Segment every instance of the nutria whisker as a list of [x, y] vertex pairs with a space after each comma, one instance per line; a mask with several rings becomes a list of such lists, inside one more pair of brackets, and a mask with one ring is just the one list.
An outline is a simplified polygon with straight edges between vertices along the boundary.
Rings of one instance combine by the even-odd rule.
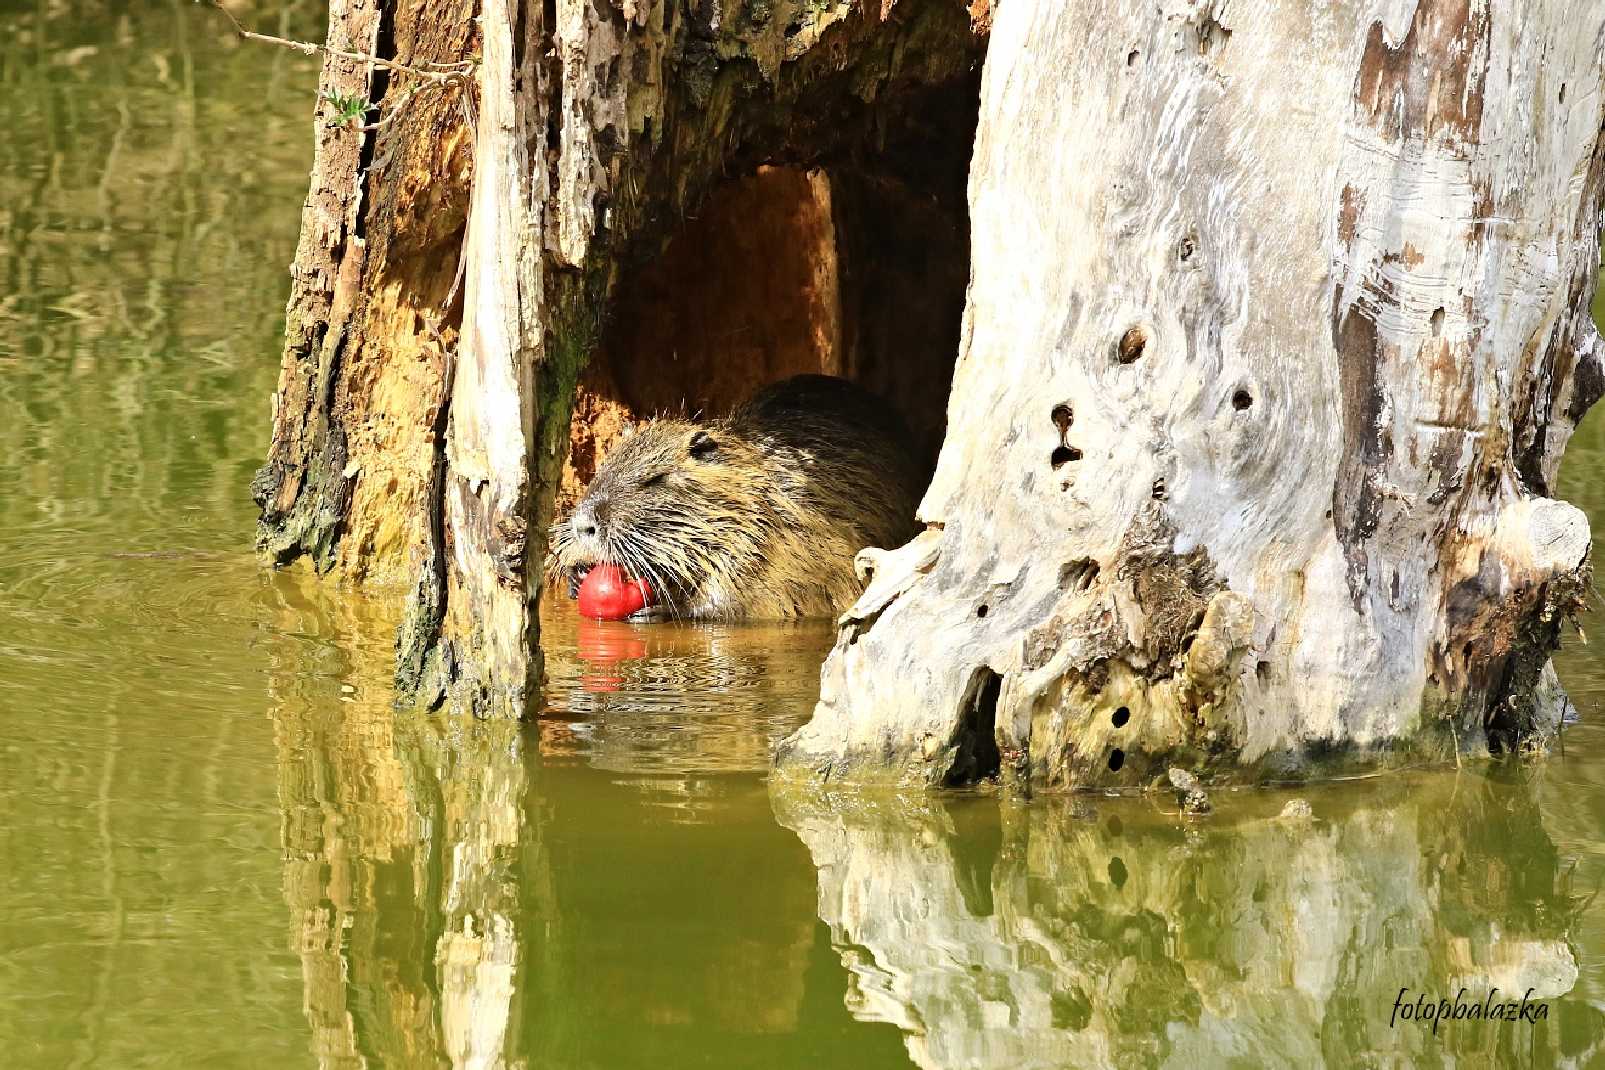
[[621, 539], [614, 543], [620, 564], [633, 576], [646, 579], [650, 585], [654, 598], [661, 603], [671, 615], [678, 615], [679, 592], [671, 583], [666, 582], [662, 573], [642, 550], [634, 546], [626, 539]]

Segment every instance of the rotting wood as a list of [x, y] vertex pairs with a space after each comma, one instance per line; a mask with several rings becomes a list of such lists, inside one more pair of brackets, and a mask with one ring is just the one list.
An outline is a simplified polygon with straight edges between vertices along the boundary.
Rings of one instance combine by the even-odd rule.
[[[426, 496], [432, 470], [434, 413], [448, 354], [455, 345], [462, 312], [453, 300], [466, 215], [471, 153], [461, 94], [437, 93], [414, 99], [377, 131], [340, 121], [330, 98], [358, 96], [382, 108], [389, 102], [390, 79], [359, 61], [336, 55], [325, 62], [315, 127], [318, 145], [287, 316], [287, 336], [269, 456], [252, 487], [263, 514], [258, 537], [264, 551], [281, 564], [302, 555], [346, 582], [400, 583], [410, 579], [428, 544]], [[461, 63], [477, 54], [470, 0], [433, 0], [424, 11], [399, 13], [367, 0], [331, 6], [328, 42], [347, 51], [422, 63]]]
[[[347, 326], [359, 297], [364, 251], [356, 236], [363, 207], [358, 176], [367, 135], [346, 124], [330, 123], [331, 97], [372, 95], [373, 70], [366, 64], [333, 55], [323, 65], [314, 160], [298, 249], [292, 270], [293, 289], [286, 315], [286, 343], [280, 381], [273, 405], [272, 443], [268, 459], [252, 484], [252, 492], [262, 512], [261, 547], [277, 561], [307, 553], [321, 569], [331, 564], [349, 502], [345, 430], [334, 411], [334, 393], [347, 341]], [[378, 0], [356, 0], [331, 11], [328, 41], [348, 43], [353, 51], [372, 53], [379, 31], [380, 13]]]
[[[480, 713], [519, 715], [527, 711], [539, 670], [534, 609], [540, 572], [527, 558], [540, 550], [565, 458], [574, 388], [624, 270], [655, 253], [716, 184], [774, 159], [802, 168], [854, 156], [920, 88], [963, 82], [977, 66], [982, 46], [961, 0], [918, 0], [873, 4], [788, 0], [730, 11], [688, 0], [638, 0], [616, 5], [567, 0], [521, 8], [485, 5], [475, 26], [463, 4], [442, 0], [338, 1], [331, 6], [331, 45], [412, 65], [477, 60], [480, 130], [471, 133], [447, 94], [431, 94], [376, 131], [321, 129], [322, 149], [312, 197], [334, 196], [341, 215], [308, 209], [270, 459], [253, 487], [263, 507], [262, 546], [279, 563], [303, 554], [347, 583], [405, 585], [409, 608], [398, 638], [397, 679], [402, 696], [463, 705]], [[333, 57], [324, 75], [327, 94], [363, 93], [383, 108], [383, 78], [338, 76], [348, 59]], [[460, 305], [451, 301], [460, 265], [465, 277]]]
[[539, 244], [546, 200], [545, 169], [529, 154], [546, 126], [535, 44], [541, 40], [540, 10], [534, 6], [483, 0], [479, 22], [482, 36], [474, 143], [474, 173], [464, 254], [464, 308], [461, 338], [452, 368], [442, 484], [444, 570], [428, 565], [425, 576], [443, 578], [439, 631], [422, 686], [437, 693], [450, 693], [457, 705], [480, 714], [521, 714], [536, 672], [534, 602], [529, 595], [524, 555], [533, 519], [530, 488], [538, 368], [544, 361], [542, 268]]

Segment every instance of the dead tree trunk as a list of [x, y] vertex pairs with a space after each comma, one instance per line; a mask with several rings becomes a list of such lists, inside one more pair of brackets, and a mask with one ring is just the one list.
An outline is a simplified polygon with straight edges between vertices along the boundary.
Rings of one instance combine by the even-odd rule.
[[[417, 68], [473, 60], [472, 90], [415, 93], [405, 74], [337, 55], [325, 66], [316, 166], [303, 223], [270, 456], [253, 488], [262, 509], [261, 544], [280, 563], [305, 555], [347, 583], [404, 585], [409, 606], [398, 639], [397, 686], [432, 703], [447, 697], [480, 713], [521, 714], [538, 678], [536, 614], [544, 530], [567, 456], [576, 379], [597, 343], [620, 282], [651, 260], [716, 185], [774, 160], [801, 169], [866, 159], [899, 115], [938, 128], [951, 118], [922, 109], [924, 90], [964, 82], [978, 66], [981, 44], [963, 0], [782, 0], [725, 4], [695, 0], [559, 0], [545, 5], [463, 0], [333, 0], [329, 45]], [[340, 97], [370, 100], [369, 126], [330, 123]]]
[[971, 177], [972, 278], [940, 465], [920, 511], [930, 529], [909, 546], [877, 557], [872, 586], [845, 619], [813, 720], [781, 748], [780, 766], [798, 773], [951, 784], [998, 772], [1019, 786], [1140, 786], [1178, 765], [1234, 779], [1315, 775], [1337, 768], [1548, 742], [1563, 710], [1548, 654], [1587, 586], [1588, 521], [1550, 493], [1565, 440], [1605, 385], [1605, 349], [1588, 316], [1605, 182], [1605, 7], [1552, 0], [1287, 1], [1248, 9], [1218, 0], [1009, 0], [994, 14]]

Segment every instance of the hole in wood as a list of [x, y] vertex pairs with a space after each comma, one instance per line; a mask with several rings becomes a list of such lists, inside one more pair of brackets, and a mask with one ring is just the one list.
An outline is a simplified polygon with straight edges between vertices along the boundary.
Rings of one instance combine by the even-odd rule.
[[962, 703], [959, 724], [954, 737], [953, 759], [943, 779], [944, 786], [952, 787], [970, 784], [998, 776], [1001, 766], [1001, 755], [996, 742], [995, 725], [997, 703], [1001, 690], [1002, 676], [983, 666], [973, 672]]
[[1240, 388], [1234, 392], [1232, 399], [1233, 408], [1238, 411], [1244, 411], [1250, 408], [1253, 403], [1253, 399], [1250, 393], [1245, 389]]
[[[877, 103], [875, 131], [856, 121], [824, 135], [841, 154], [842, 165], [814, 169], [748, 160], [742, 176], [721, 182], [698, 199], [698, 213], [667, 233], [652, 257], [625, 257], [618, 286], [630, 299], [614, 302], [577, 388], [559, 508], [576, 501], [624, 428], [655, 414], [691, 413], [722, 417], [765, 385], [799, 374], [818, 373], [850, 378], [882, 398], [910, 430], [912, 447], [924, 473], [931, 471], [944, 434], [952, 361], [958, 350], [969, 268], [969, 228], [964, 191], [975, 136], [979, 91], [979, 66], [929, 87], [903, 86]], [[934, 362], [914, 355], [943, 354]]]
[[1099, 573], [1099, 565], [1090, 559], [1084, 558], [1061, 564], [1059, 572], [1058, 581], [1061, 589], [1083, 592], [1091, 588]]
[[1053, 450], [1050, 459], [1053, 468], [1058, 469], [1067, 463], [1078, 461], [1082, 458], [1081, 451], [1074, 447], [1062, 445]]
[[1559, 103], [1565, 104], [1567, 87], [1564, 82], [1560, 87], [1558, 97]]
[[1121, 338], [1117, 346], [1117, 361], [1122, 364], [1131, 364], [1142, 356], [1147, 341], [1145, 332], [1139, 327], [1131, 327]]
[[[1134, 67], [1140, 58], [1140, 51], [1134, 49], [1129, 52], [1126, 58], [1126, 65], [1129, 67]], [[1562, 92], [1562, 100], [1564, 100], [1564, 86]]]
[[1153, 481], [1151, 492], [1151, 497], [1155, 500], [1167, 500], [1168, 493], [1165, 478], [1159, 478]]
[[1067, 404], [1062, 403], [1052, 408], [1051, 418], [1058, 430], [1062, 442], [1073, 422], [1073, 409]]
[[1445, 316], [1445, 309], [1440, 306], [1433, 311], [1430, 320], [1432, 332], [1435, 336], [1441, 334]]
[[1124, 761], [1124, 753], [1122, 749], [1117, 748], [1111, 751], [1108, 761], [1108, 768], [1112, 771], [1118, 771], [1122, 768]]
[[1128, 872], [1120, 856], [1113, 856], [1108, 864], [1107, 871], [1110, 882], [1117, 890], [1122, 888], [1128, 879]]
[[978, 607], [976, 614], [978, 618], [984, 618], [988, 615], [989, 609], [988, 605], [983, 604]]
[[1121, 706], [1114, 711], [1111, 717], [1111, 722], [1115, 728], [1120, 728], [1125, 726], [1130, 720], [1130, 713], [1129, 708], [1125, 706]]
[[1180, 243], [1178, 253], [1180, 261], [1184, 263], [1190, 260], [1196, 251], [1196, 240], [1190, 235], [1183, 238]]

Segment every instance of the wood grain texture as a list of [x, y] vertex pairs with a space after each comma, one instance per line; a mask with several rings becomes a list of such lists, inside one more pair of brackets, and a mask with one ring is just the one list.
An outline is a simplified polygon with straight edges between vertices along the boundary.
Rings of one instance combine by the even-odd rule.
[[[252, 483], [252, 493], [262, 511], [261, 547], [280, 562], [306, 552], [321, 569], [331, 564], [349, 502], [345, 428], [334, 412], [333, 398], [348, 339], [348, 325], [360, 294], [365, 248], [357, 237], [362, 206], [359, 172], [366, 136], [348, 125], [331, 125], [332, 105], [320, 103], [312, 174], [292, 276], [292, 293], [286, 313], [286, 342], [279, 386], [273, 402], [272, 443], [267, 461]], [[380, 24], [380, 0], [353, 0], [331, 7], [327, 40], [337, 47], [372, 54]], [[369, 98], [374, 75], [372, 66], [333, 57], [323, 65], [319, 95]]]
[[1550, 495], [1565, 439], [1599, 392], [1599, 340], [1587, 315], [1605, 190], [1605, 8], [1476, 0], [1117, 4], [1011, 0], [995, 9], [970, 186], [972, 278], [941, 463], [920, 511], [932, 531], [910, 547], [876, 557], [875, 584], [844, 620], [813, 720], [781, 747], [780, 766], [800, 776], [946, 783], [985, 759], [1020, 789], [1147, 786], [1177, 765], [1237, 781], [1546, 744], [1565, 705], [1547, 662], [1563, 617], [1578, 606], [1588, 579], [1586, 518]]

